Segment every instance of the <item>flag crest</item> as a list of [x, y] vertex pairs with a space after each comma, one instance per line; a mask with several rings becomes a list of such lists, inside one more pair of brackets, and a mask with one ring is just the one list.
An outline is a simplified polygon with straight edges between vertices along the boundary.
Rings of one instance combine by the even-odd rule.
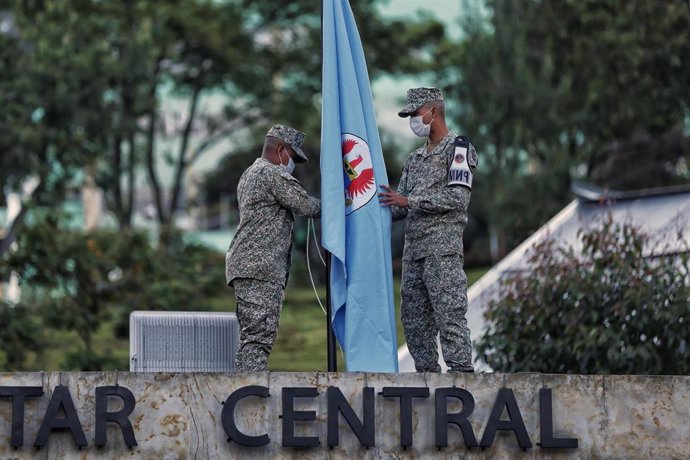
[[343, 161], [345, 176], [345, 194], [346, 214], [350, 214], [368, 203], [376, 195], [376, 187], [374, 171], [368, 144], [362, 139], [352, 134], [347, 133], [342, 135], [342, 143]]

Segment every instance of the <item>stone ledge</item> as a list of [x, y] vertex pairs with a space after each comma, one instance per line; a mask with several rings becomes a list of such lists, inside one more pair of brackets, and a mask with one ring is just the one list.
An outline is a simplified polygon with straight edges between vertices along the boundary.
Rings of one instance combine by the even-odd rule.
[[[690, 458], [690, 376], [604, 376], [521, 374], [401, 374], [349, 373], [166, 374], [115, 372], [95, 373], [0, 373], [0, 412], [0, 459], [68, 458], [217, 459], [224, 458], [437, 458]], [[116, 423], [107, 423], [105, 446], [96, 447], [96, 402], [116, 386], [132, 393], [134, 402], [126, 419], [130, 421], [137, 446], [127, 448], [121, 429]], [[401, 400], [401, 396], [379, 394], [384, 387], [418, 389], [411, 403], [412, 446], [401, 447]], [[11, 446], [13, 401], [17, 407], [19, 397], [11, 398], [7, 393], [26, 391], [15, 387], [41, 387], [43, 396], [25, 397], [22, 445], [16, 449]], [[251, 386], [267, 388], [268, 397], [252, 396], [237, 398], [234, 411], [227, 410], [223, 418], [224, 401], [239, 389]], [[255, 448], [241, 445], [241, 437], [228, 442], [227, 423], [233, 411], [232, 426], [255, 442], [268, 442]], [[75, 418], [84, 435], [85, 445], [79, 451], [69, 429], [49, 429], [65, 423], [66, 414], [75, 432]], [[109, 396], [106, 411], [111, 414], [126, 409], [119, 397]], [[317, 396], [291, 397], [292, 387], [306, 388]], [[47, 434], [44, 447], [37, 451], [35, 445], [42, 423]], [[282, 447], [286, 443], [320, 443], [315, 447]], [[447, 432], [447, 447], [439, 448], [438, 433]], [[490, 446], [467, 448], [473, 434], [477, 444]], [[50, 415], [50, 402], [60, 410]], [[546, 448], [555, 443], [571, 447]], [[349, 422], [343, 414], [351, 406]], [[67, 398], [75, 404], [70, 414]], [[61, 384], [69, 391], [55, 391]], [[465, 411], [458, 396], [465, 398]], [[313, 417], [314, 421], [293, 421]]]

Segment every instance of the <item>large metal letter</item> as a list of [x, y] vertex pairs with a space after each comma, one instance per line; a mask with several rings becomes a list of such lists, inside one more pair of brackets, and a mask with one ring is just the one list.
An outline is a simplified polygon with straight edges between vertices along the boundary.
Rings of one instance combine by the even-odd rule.
[[[76, 445], [81, 448], [88, 445], [76, 410], [68, 388], [64, 386], [60, 385], [55, 387], [53, 394], [50, 401], [34, 444], [36, 448], [44, 447], [47, 443], [50, 432], [54, 430], [69, 430]], [[61, 410], [65, 413], [65, 418], [57, 418]]]
[[552, 394], [551, 389], [543, 388], [540, 391], [540, 433], [541, 441], [540, 446], [543, 448], [578, 448], [578, 439], [574, 438], [554, 438], [553, 433]]
[[413, 445], [413, 438], [412, 427], [413, 423], [412, 402], [413, 398], [428, 398], [430, 394], [428, 387], [383, 387], [381, 394], [382, 396], [388, 398], [396, 397], [400, 398], [400, 434], [401, 446], [405, 448]]
[[[507, 388], [503, 388], [498, 391], [497, 397], [488, 421], [479, 446], [485, 448], [492, 446], [497, 430], [508, 431], [512, 431], [515, 433], [519, 446], [524, 449], [533, 447], [512, 390]], [[509, 420], [501, 420], [501, 416], [505, 407], [508, 413]]]
[[4, 386], [0, 388], [0, 398], [5, 397], [12, 399], [12, 411], [11, 446], [16, 449], [23, 446], [24, 422], [24, 412], [25, 398], [30, 397], [39, 397], [43, 395], [43, 388], [38, 386], [32, 387]]
[[229, 396], [225, 402], [221, 415], [222, 423], [225, 432], [228, 437], [228, 441], [234, 441], [238, 444], [251, 447], [255, 447], [267, 445], [270, 441], [268, 434], [264, 434], [259, 436], [252, 436], [242, 433], [237, 427], [234, 417], [235, 408], [238, 402], [242, 399], [251, 396], [267, 398], [269, 394], [269, 388], [264, 386], [253, 385], [238, 389]]
[[375, 411], [374, 388], [370, 387], [363, 388], [363, 414], [361, 422], [347, 400], [344, 396], [339, 388], [330, 386], [327, 390], [328, 416], [328, 430], [327, 441], [329, 446], [332, 447], [339, 445], [339, 412], [342, 413], [349, 426], [362, 445], [366, 447], [373, 447], [375, 444]]
[[[467, 418], [472, 414], [475, 406], [475, 402], [473, 396], [466, 390], [454, 387], [448, 387], [446, 388], [438, 388], [435, 392], [436, 443], [436, 446], [440, 448], [448, 446], [448, 424], [453, 424], [459, 427], [462, 433], [463, 438], [466, 448], [477, 447], [477, 441], [471, 425]], [[461, 412], [448, 414], [447, 409], [447, 397], [459, 398], [463, 406]]]
[[[125, 444], [131, 448], [137, 445], [132, 425], [127, 417], [133, 412], [136, 403], [135, 398], [131, 391], [125, 387], [117, 386], [102, 386], [96, 388], [95, 427], [95, 445], [98, 447], [104, 447], [107, 443], [107, 423], [111, 422], [115, 423], [119, 426], [122, 433]], [[123, 408], [116, 412], [107, 412], [108, 396], [119, 397], [123, 402]]]
[[316, 387], [286, 387], [282, 389], [282, 416], [283, 420], [282, 429], [282, 447], [314, 447], [319, 445], [319, 437], [296, 437], [294, 433], [294, 425], [295, 421], [316, 421], [316, 411], [294, 411], [294, 398], [299, 397], [316, 397], [318, 392]]

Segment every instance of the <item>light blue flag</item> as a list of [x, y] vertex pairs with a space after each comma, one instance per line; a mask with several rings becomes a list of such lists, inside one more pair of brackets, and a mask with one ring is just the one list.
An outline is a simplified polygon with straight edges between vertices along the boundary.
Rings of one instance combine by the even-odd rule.
[[322, 245], [332, 254], [330, 278], [333, 328], [345, 355], [347, 370], [353, 371], [398, 372], [390, 239], [391, 217], [389, 208], [380, 206], [377, 193], [380, 185], [388, 183], [377, 126], [364, 54], [351, 8], [347, 0], [323, 0], [323, 96], [321, 149]]

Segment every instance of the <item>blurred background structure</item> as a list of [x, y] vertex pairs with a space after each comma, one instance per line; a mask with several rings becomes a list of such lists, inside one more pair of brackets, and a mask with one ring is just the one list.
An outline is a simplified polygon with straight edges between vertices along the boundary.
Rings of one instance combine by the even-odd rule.
[[[257, 155], [267, 128], [279, 121], [307, 132], [305, 150], [313, 160], [294, 173], [311, 193], [319, 193], [320, 76], [320, 2], [301, 0], [284, 3], [262, 0], [174, 0], [169, 2], [72, 0], [8, 0], [0, 5], [0, 262], [0, 370], [127, 368], [127, 317], [131, 310], [234, 310], [233, 296], [224, 283], [223, 256], [237, 223], [236, 182]], [[404, 157], [419, 143], [396, 113], [409, 86], [440, 86], [448, 102], [447, 116], [452, 129], [470, 137], [481, 154], [465, 241], [466, 268], [472, 282], [568, 205], [574, 180], [621, 192], [690, 184], [690, 4], [686, 1], [567, 0], [556, 2], [525, 0], [380, 0], [352, 3], [367, 57], [390, 180], [396, 184]], [[277, 344], [269, 365], [272, 370], [325, 369], [324, 318], [310, 289], [306, 265], [307, 221], [297, 220], [292, 273]], [[403, 225], [394, 226], [394, 268], [399, 276]], [[679, 332], [672, 359], [686, 359], [687, 332]], [[609, 327], [603, 315], [586, 332], [596, 338]], [[621, 308], [638, 312], [647, 299], [626, 299]], [[583, 370], [602, 373], [611, 369], [595, 359]], [[674, 313], [684, 320], [690, 300], [679, 290], [682, 308]], [[599, 309], [602, 298], [592, 297], [578, 308]], [[323, 269], [314, 271], [322, 299], [325, 294]], [[631, 372], [645, 372], [650, 362], [642, 360]], [[311, 250], [311, 267], [321, 266], [317, 253]], [[531, 340], [542, 342], [547, 333], [536, 330]], [[593, 341], [583, 347], [621, 347]]]

